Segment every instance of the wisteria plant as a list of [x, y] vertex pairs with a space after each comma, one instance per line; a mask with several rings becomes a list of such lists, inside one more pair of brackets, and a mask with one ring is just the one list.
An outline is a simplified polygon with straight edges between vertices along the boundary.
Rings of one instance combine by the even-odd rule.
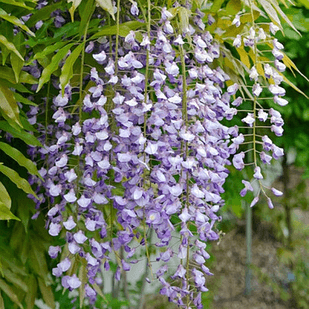
[[[243, 198], [249, 191], [253, 193], [251, 207], [257, 203], [261, 194], [265, 196], [269, 207], [273, 208], [272, 197], [283, 195], [277, 188], [268, 188], [263, 181], [263, 169], [283, 155], [283, 150], [272, 142], [272, 136], [282, 136], [283, 120], [276, 108], [269, 108], [269, 100], [282, 107], [288, 104], [282, 82], [294, 85], [282, 74], [287, 67], [298, 70], [284, 52], [284, 47], [274, 36], [281, 28], [280, 17], [293, 27], [275, 0], [185, 1], [115, 1], [106, 0], [30, 1], [0, 1], [0, 27], [8, 29], [9, 36], [0, 35], [2, 65], [0, 69], [1, 127], [3, 140], [0, 149], [29, 170], [28, 182], [1, 164], [0, 170], [28, 194], [28, 198], [34, 201], [32, 220], [44, 217], [46, 230], [53, 240], [49, 240], [48, 254], [53, 260], [52, 277], [38, 280], [42, 296], [50, 306], [54, 305], [49, 287], [51, 282], [59, 283], [66, 291], [78, 290], [79, 305], [87, 304], [91, 308], [98, 308], [97, 297], [105, 297], [103, 291], [104, 278], [109, 271], [113, 273], [113, 284], [123, 288], [124, 295], [128, 299], [127, 273], [138, 263], [146, 264], [146, 272], [142, 279], [141, 300], [130, 305], [142, 309], [145, 284], [160, 283], [160, 293], [181, 308], [203, 308], [201, 294], [208, 291], [205, 278], [213, 273], [207, 268], [207, 242], [219, 239], [216, 222], [220, 220], [220, 208], [224, 205], [223, 186], [231, 168], [241, 170], [247, 167], [248, 178], [242, 180], [244, 187], [239, 194]], [[0, 205], [0, 219], [17, 219], [9, 210], [7, 189], [1, 184]], [[27, 291], [13, 298], [0, 286], [16, 305], [26, 302], [27, 308], [32, 308], [36, 295], [27, 301]], [[27, 158], [8, 144], [19, 138], [27, 143]]]

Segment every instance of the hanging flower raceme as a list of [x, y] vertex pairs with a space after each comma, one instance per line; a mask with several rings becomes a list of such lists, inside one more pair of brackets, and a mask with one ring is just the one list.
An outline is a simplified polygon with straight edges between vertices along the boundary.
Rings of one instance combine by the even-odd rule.
[[[228, 127], [222, 124], [223, 119], [231, 120], [237, 113], [243, 98], [230, 99], [239, 91], [239, 84], [228, 82], [230, 78], [215, 62], [220, 56], [220, 49], [203, 22], [204, 14], [198, 10], [181, 30], [178, 26], [181, 13], [187, 7], [177, 6], [172, 10], [161, 8], [159, 22], [148, 20], [153, 14], [145, 15], [148, 28], [142, 35], [132, 30], [125, 37], [115, 36], [109, 40], [90, 41], [84, 51], [90, 55], [97, 64], [82, 81], [88, 83], [87, 89], [82, 82], [78, 102], [73, 95], [74, 90], [68, 84], [53, 100], [51, 108], [53, 125], [38, 128], [44, 148], [30, 148], [29, 153], [34, 160], [40, 157], [43, 163], [40, 172], [44, 182], [32, 176], [31, 183], [37, 183], [36, 192], [41, 199], [36, 201], [37, 216], [43, 204], [48, 201], [50, 207], [48, 213], [48, 231], [51, 236], [65, 239], [65, 245], [50, 246], [49, 255], [54, 259], [61, 257], [52, 272], [54, 276], [60, 278], [63, 287], [72, 290], [82, 287], [91, 305], [96, 301], [97, 284], [101, 284], [101, 275], [110, 270], [111, 262], [118, 264], [113, 278], [119, 281], [133, 265], [144, 260], [137, 257], [136, 250], [144, 250], [151, 272], [148, 281], [157, 280], [162, 286], [160, 293], [167, 296], [170, 301], [184, 308], [190, 308], [191, 304], [202, 309], [201, 293], [207, 291], [206, 276], [212, 275], [205, 263], [210, 257], [206, 250], [207, 241], [219, 239], [214, 225], [220, 218], [217, 213], [225, 203], [221, 196], [224, 191], [223, 186], [228, 175], [227, 166], [232, 164], [239, 170], [244, 168], [245, 152], [236, 153], [247, 137], [236, 126]], [[274, 101], [281, 106], [288, 104], [283, 97], [284, 89], [279, 86], [282, 80], [279, 72], [283, 71], [281, 44], [275, 40], [273, 54], [276, 58], [274, 66], [264, 65], [265, 76], [273, 81], [268, 89], [274, 96]], [[270, 121], [272, 130], [277, 136], [281, 136], [283, 122], [279, 113], [273, 109], [267, 110], [258, 105], [241, 120], [250, 128], [256, 130], [258, 121], [264, 123]], [[283, 152], [265, 135], [262, 139], [263, 149], [260, 153], [261, 161], [269, 165], [272, 157], [266, 153], [272, 150], [272, 155], [276, 160]], [[250, 71], [253, 98], [259, 98], [265, 87], [259, 83], [261, 74], [258, 66], [253, 66]], [[254, 46], [257, 37], [256, 28], [250, 28], [245, 42], [245, 46]], [[137, 3], [133, 1], [130, 12], [133, 17], [142, 17]], [[38, 110], [32, 107], [28, 113], [30, 123], [35, 124]], [[263, 179], [260, 166], [256, 165], [253, 177], [259, 181]], [[241, 197], [253, 189], [251, 183], [243, 180], [245, 187], [241, 192]], [[150, 245], [155, 247], [155, 259], [150, 259]], [[233, 22], [236, 27], [241, 26], [238, 14]], [[242, 44], [241, 36], [234, 41], [236, 48]], [[215, 23], [214, 17], [208, 16], [208, 24]], [[259, 39], [264, 39], [265, 33], [258, 31]], [[281, 195], [277, 189], [271, 189], [276, 196]], [[57, 23], [62, 24], [61, 16], [57, 14]], [[78, 273], [71, 272], [78, 267]]]
[[[257, 134], [258, 129], [267, 128], [277, 136], [282, 136], [284, 123], [280, 113], [273, 108], [267, 109], [263, 108], [262, 102], [266, 100], [271, 100], [275, 103], [281, 106], [287, 105], [288, 101], [282, 97], [285, 95], [285, 89], [280, 86], [284, 78], [282, 74], [286, 68], [285, 64], [280, 61], [284, 59], [283, 46], [273, 35], [280, 29], [271, 22], [269, 28], [269, 33], [265, 33], [264, 29], [255, 24], [248, 30], [249, 34], [244, 36], [243, 40], [244, 46], [250, 46], [255, 57], [254, 64], [250, 69], [249, 77], [252, 82], [252, 97], [253, 105], [252, 112], [249, 112], [241, 121], [251, 129], [246, 142], [250, 143], [248, 139], [253, 138], [252, 142], [253, 148], [249, 150], [253, 152], [254, 170], [253, 179], [259, 183], [259, 191], [255, 193], [256, 196], [251, 204], [253, 207], [257, 202], [261, 190], [266, 197], [270, 208], [274, 207], [265, 190], [268, 189], [261, 180], [263, 179], [260, 163], [271, 164], [272, 159], [276, 160], [283, 156], [283, 150], [274, 144], [267, 135], [261, 136]], [[268, 62], [264, 63], [262, 59], [258, 55], [259, 51], [257, 45], [263, 43], [273, 47], [271, 52], [274, 58], [273, 63]], [[241, 152], [233, 157], [233, 163], [234, 167], [240, 170], [245, 167], [244, 159], [245, 157], [244, 152]], [[233, 43], [236, 48], [240, 47], [242, 43], [241, 35], [237, 35]], [[246, 181], [245, 187], [241, 192], [241, 196], [245, 195], [248, 189], [248, 185]], [[271, 187], [271, 193], [278, 190]]]

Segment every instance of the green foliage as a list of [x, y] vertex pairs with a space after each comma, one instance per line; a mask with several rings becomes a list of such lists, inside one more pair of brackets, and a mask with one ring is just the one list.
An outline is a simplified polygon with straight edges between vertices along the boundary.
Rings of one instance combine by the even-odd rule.
[[[21, 1], [8, 1], [0, 0], [3, 6], [0, 10], [0, 27], [5, 30], [0, 34], [0, 42], [1, 52], [0, 56], [2, 65], [0, 68], [0, 110], [1, 114], [0, 119], [0, 129], [11, 134], [29, 144], [40, 144], [34, 136], [26, 131], [26, 128], [31, 130], [31, 127], [23, 115], [21, 115], [17, 104], [18, 100], [26, 102], [15, 90], [29, 91], [20, 83], [29, 84], [34, 84], [38, 81], [28, 73], [22, 70], [24, 63], [24, 57], [26, 50], [24, 45], [25, 37], [21, 31], [14, 35], [13, 32], [13, 25], [33, 36], [34, 34], [19, 18], [23, 14], [32, 10], [35, 5], [35, 1], [28, 1], [29, 5]], [[15, 160], [22, 166], [27, 168], [30, 173], [38, 174], [35, 164], [26, 158], [20, 151], [4, 142], [0, 142], [0, 149], [9, 156]], [[30, 194], [35, 194], [27, 180], [23, 178], [13, 169], [9, 166], [4, 165], [2, 161], [0, 168], [0, 172], [6, 176], [19, 188]], [[11, 200], [4, 185], [0, 183], [1, 194], [0, 203], [0, 220], [7, 220], [12, 219], [19, 220], [10, 210], [11, 204]], [[33, 104], [28, 99], [27, 104]]]
[[1, 231], [0, 240], [0, 245], [1, 249], [0, 256], [1, 270], [0, 287], [0, 291], [6, 305], [4, 308], [14, 308], [14, 304], [21, 308], [33, 309], [35, 300], [41, 295], [46, 303], [53, 309], [54, 297], [51, 287], [51, 282], [48, 276], [48, 261], [46, 258], [46, 251], [50, 243], [50, 237], [47, 233], [44, 227], [44, 220], [41, 215], [37, 221], [29, 220], [34, 211], [34, 206], [32, 201], [28, 199], [24, 193], [9, 184], [9, 193], [13, 196], [18, 196], [12, 200], [12, 211], [20, 217], [21, 221], [10, 224], [4, 221], [0, 221], [0, 227]]

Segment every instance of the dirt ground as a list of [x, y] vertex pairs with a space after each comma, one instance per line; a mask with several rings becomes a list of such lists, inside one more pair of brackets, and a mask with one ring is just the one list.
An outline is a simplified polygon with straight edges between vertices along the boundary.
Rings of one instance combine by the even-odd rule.
[[[239, 232], [235, 229], [224, 236], [218, 245], [214, 244], [210, 253], [215, 256], [215, 261], [210, 268], [215, 276], [207, 278], [207, 287], [213, 290], [214, 294], [214, 301], [211, 308], [216, 309], [292, 309], [287, 302], [283, 302], [280, 298], [279, 294], [275, 293], [269, 282], [276, 282], [284, 285], [286, 281], [288, 269], [279, 268], [279, 263], [276, 255], [276, 251], [280, 244], [276, 242], [271, 238], [262, 240], [258, 235], [253, 235], [252, 256], [252, 263], [260, 269], [260, 275], [253, 271], [251, 285], [251, 295], [245, 296], [245, 268], [246, 256], [245, 235]], [[263, 278], [262, 274], [266, 274], [267, 280]]]

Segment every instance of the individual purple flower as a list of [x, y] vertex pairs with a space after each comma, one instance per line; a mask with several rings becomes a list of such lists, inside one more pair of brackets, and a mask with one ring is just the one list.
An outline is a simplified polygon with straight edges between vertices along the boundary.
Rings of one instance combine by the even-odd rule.
[[211, 25], [215, 22], [215, 21], [214, 17], [210, 14], [208, 16], [208, 24]]
[[242, 36], [238, 34], [234, 40], [233, 42], [233, 46], [236, 46], [234, 47], [239, 48], [240, 47], [242, 42], [241, 37]]
[[86, 256], [86, 258], [88, 265], [95, 266], [99, 265], [99, 263], [97, 259], [92, 256], [90, 255], [92, 254], [87, 253]]
[[[281, 59], [278, 59], [281, 58], [277, 55], [279, 57], [279, 58], [277, 58], [274, 63], [276, 68], [279, 72], [283, 72], [287, 69], [286, 68], [285, 64], [279, 61]], [[280, 54], [282, 53], [278, 52], [276, 53], [280, 53]], [[282, 55], [281, 60], [283, 57]]]
[[205, 195], [204, 192], [200, 190], [196, 184], [195, 183], [191, 189], [191, 192], [194, 196], [198, 198], [202, 198], [206, 196]]
[[233, 20], [232, 23], [232, 25], [236, 25], [234, 26], [239, 27], [241, 23], [240, 20], [240, 15], [237, 14]]
[[256, 68], [255, 67], [254, 65], [250, 70], [249, 76], [251, 80], [257, 81], [257, 78], [258, 80], [259, 75]]
[[258, 166], [257, 165], [254, 169], [254, 173], [253, 177], [258, 180], [264, 179], [263, 178], [263, 177], [261, 173], [261, 168]]
[[234, 83], [234, 84], [228, 87], [227, 90], [228, 94], [231, 95], [235, 95], [238, 89], [239, 89], [239, 85], [236, 83]]
[[104, 50], [102, 51], [98, 54], [94, 54], [92, 55], [95, 60], [100, 64], [103, 64], [107, 57], [105, 52]]
[[281, 136], [283, 135], [283, 131], [284, 131], [282, 127], [276, 125], [272, 125], [271, 127], [271, 131], [275, 133], [276, 136]]
[[74, 203], [77, 199], [76, 195], [75, 194], [74, 189], [70, 189], [70, 190], [66, 195], [65, 193], [64, 198], [67, 202], [71, 203]]
[[284, 155], [284, 152], [282, 148], [278, 147], [277, 146], [273, 144], [271, 148], [272, 152], [272, 154], [273, 158], [277, 160], [279, 158]]
[[52, 269], [52, 274], [56, 277], [61, 277], [62, 273], [63, 274], [62, 270], [58, 267]]
[[57, 266], [60, 270], [61, 269], [62, 272], [66, 272], [71, 266], [71, 262], [69, 258], [65, 258], [64, 260], [57, 264]]
[[91, 199], [90, 198], [86, 198], [83, 194], [77, 201], [77, 202], [80, 207], [85, 208], [89, 206], [91, 202]]
[[133, 16], [138, 16], [139, 14], [139, 10], [137, 4], [137, 2], [133, 1], [132, 0], [132, 4], [130, 10], [130, 11]]
[[91, 298], [96, 297], [96, 293], [94, 289], [93, 289], [87, 284], [85, 284], [85, 295], [89, 298]]
[[244, 122], [250, 126], [251, 127], [252, 127], [254, 122], [255, 122], [254, 114], [252, 113], [248, 113], [246, 117], [242, 119], [242, 122]]
[[280, 28], [278, 26], [271, 22], [270, 24], [269, 22], [269, 29], [272, 34], [275, 35], [278, 30], [280, 30]]
[[241, 97], [239, 97], [235, 99], [231, 104], [236, 107], [240, 106], [242, 104], [243, 100]]
[[49, 226], [49, 230], [48, 233], [52, 236], [58, 236], [60, 232], [62, 227], [61, 226], [59, 223], [55, 223], [51, 222]]
[[263, 29], [264, 28], [259, 28], [258, 33], [258, 40], [265, 40], [267, 38], [265, 33]]
[[259, 200], [259, 196], [256, 196], [252, 201], [250, 205], [250, 207], [252, 207], [256, 205]]
[[272, 209], [274, 208], [274, 206], [270, 198], [268, 197], [267, 199], [267, 203], [269, 208]]
[[69, 183], [75, 180], [76, 178], [77, 180], [77, 176], [74, 170], [75, 169], [70, 169], [70, 170], [64, 173], [64, 175], [66, 179]]
[[65, 93], [63, 97], [60, 93], [57, 97], [55, 97], [53, 101], [55, 106], [62, 107], [68, 104], [69, 99], [67, 95]]
[[[284, 54], [276, 48], [275, 47], [272, 51], [272, 53], [276, 59], [277, 60], [282, 60], [284, 56]], [[275, 62], [275, 65], [277, 68], [276, 64]], [[278, 70], [281, 72], [283, 71]]]
[[259, 97], [263, 90], [259, 83], [256, 83], [253, 85], [252, 92], [255, 97]]
[[243, 160], [245, 156], [244, 152], [240, 152], [239, 154], [234, 155], [233, 159], [232, 161], [235, 168], [239, 170], [242, 170], [244, 167], [245, 166]]
[[60, 158], [56, 160], [55, 165], [60, 168], [64, 167], [64, 165], [65, 167], [68, 161], [68, 158], [66, 154], [63, 154]]
[[264, 72], [266, 77], [269, 78], [273, 76], [273, 69], [267, 62], [264, 66]]
[[120, 281], [121, 275], [121, 271], [120, 267], [117, 267], [117, 269], [115, 273], [115, 279], [118, 281]]
[[91, 231], [95, 231], [96, 227], [96, 221], [92, 220], [89, 218], [87, 218], [85, 222], [85, 227], [86, 225], [87, 230]]
[[147, 34], [143, 34], [143, 39], [141, 43], [140, 44], [141, 46], [145, 46], [147, 50], [148, 49], [149, 51], [150, 41], [150, 40]]
[[121, 261], [122, 265], [122, 269], [125, 271], [130, 271], [131, 267], [128, 263], [123, 260]]
[[187, 208], [184, 208], [182, 212], [179, 216], [179, 219], [183, 222], [185, 223], [186, 222], [191, 219], [191, 215], [189, 213]]
[[162, 21], [165, 21], [173, 17], [173, 14], [172, 13], [168, 11], [166, 7], [163, 7], [161, 11], [161, 17]]
[[71, 291], [81, 286], [81, 282], [77, 276], [76, 275], [76, 274], [71, 275], [73, 276], [65, 276], [63, 277], [61, 282], [63, 287], [69, 289]]
[[70, 216], [67, 221], [63, 222], [64, 227], [68, 230], [72, 230], [76, 225], [72, 216]]
[[49, 194], [54, 197], [55, 197], [59, 196], [62, 191], [62, 187], [61, 184], [56, 185], [52, 184], [49, 189]]
[[276, 196], [282, 196], [283, 194], [284, 193], [274, 188], [271, 188], [272, 193]]
[[263, 109], [259, 109], [258, 114], [258, 119], [261, 121], [265, 122], [267, 120], [268, 116], [269, 115], [265, 112], [264, 111]]
[[71, 241], [68, 245], [69, 252], [74, 255], [74, 254], [78, 253], [81, 249], [77, 244], [78, 243], [72, 242]]
[[261, 153], [260, 151], [260, 155], [261, 161], [265, 164], [270, 164], [272, 157], [268, 155], [263, 151]]
[[87, 46], [86, 45], [85, 52], [87, 53], [91, 53], [93, 51], [94, 47], [94, 42], [92, 41], [91, 40]]
[[53, 259], [57, 258], [58, 255], [61, 250], [60, 246], [50, 246], [48, 252], [49, 256]]
[[177, 197], [182, 194], [183, 190], [181, 185], [177, 184], [177, 185], [170, 187], [169, 188], [170, 193], [174, 196]]
[[79, 244], [83, 244], [88, 238], [85, 236], [83, 231], [79, 230], [78, 232], [73, 235], [74, 240]]
[[170, 277], [173, 279], [180, 278], [184, 278], [186, 273], [186, 269], [180, 264], [181, 265], [178, 265], [177, 269], [174, 275]]
[[267, 151], [270, 151], [272, 149], [273, 143], [267, 135], [265, 135], [262, 137], [263, 145], [263, 149]]
[[185, 43], [182, 38], [181, 35], [178, 35], [176, 39], [174, 40], [174, 44], [179, 45], [183, 45]]
[[279, 40], [275, 38], [274, 40], [273, 38], [273, 43], [274, 47], [278, 49], [279, 50], [284, 49], [284, 46], [278, 41]]
[[288, 103], [289, 102], [285, 99], [281, 98], [277, 96], [274, 96], [274, 102], [281, 106], [286, 106]]
[[277, 85], [271, 84], [268, 88], [273, 95], [278, 96], [284, 96], [286, 92], [285, 89]]
[[250, 182], [246, 181], [247, 180], [242, 180], [242, 182], [245, 186], [245, 188], [240, 191], [240, 195], [243, 197], [245, 196], [248, 190], [252, 192], [253, 192], [253, 188]]

